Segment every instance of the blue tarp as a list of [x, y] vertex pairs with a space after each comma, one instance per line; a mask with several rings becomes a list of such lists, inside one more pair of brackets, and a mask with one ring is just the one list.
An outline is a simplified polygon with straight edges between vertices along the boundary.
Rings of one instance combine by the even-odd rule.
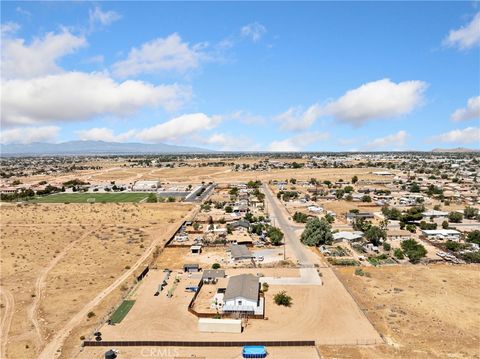
[[243, 358], [266, 358], [267, 354], [265, 346], [244, 346], [243, 349], [242, 354]]

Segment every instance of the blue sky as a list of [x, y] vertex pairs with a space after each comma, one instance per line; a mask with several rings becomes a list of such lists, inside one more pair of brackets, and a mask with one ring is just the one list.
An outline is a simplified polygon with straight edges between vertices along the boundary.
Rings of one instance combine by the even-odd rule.
[[192, 145], [221, 150], [273, 151], [428, 150], [437, 147], [480, 147], [480, 9], [476, 2], [259, 2], [140, 2], [2, 2], [2, 143], [56, 142], [79, 139]]

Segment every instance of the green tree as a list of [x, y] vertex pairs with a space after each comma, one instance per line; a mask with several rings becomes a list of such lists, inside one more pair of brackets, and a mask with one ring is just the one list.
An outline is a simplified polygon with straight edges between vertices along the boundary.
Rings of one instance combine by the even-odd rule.
[[427, 253], [425, 247], [413, 239], [409, 239], [402, 242], [401, 245], [402, 250], [412, 263], [418, 263], [422, 257], [423, 259]]
[[472, 219], [477, 218], [479, 214], [479, 210], [476, 208], [472, 208], [474, 207], [466, 206], [463, 212], [466, 219]]
[[212, 269], [218, 269], [222, 266], [218, 263], [215, 263], [212, 265]]
[[396, 248], [394, 251], [394, 255], [397, 259], [401, 260], [405, 258], [404, 257], [403, 251], [399, 248]]
[[463, 215], [459, 212], [450, 212], [448, 216], [449, 222], [452, 223], [461, 223], [463, 219]]
[[443, 229], [447, 229], [449, 228], [449, 224], [448, 220], [444, 220], [442, 223], [442, 227]]
[[325, 244], [329, 244], [333, 242], [333, 236], [331, 230], [331, 225], [323, 218], [321, 219], [315, 218], [312, 220], [308, 221], [304, 230], [301, 236], [301, 241], [305, 244], [311, 246], [316, 246]]
[[358, 178], [355, 174], [352, 178], [351, 182], [353, 183], [351, 184], [354, 184], [358, 182]]
[[381, 228], [372, 225], [365, 233], [365, 238], [370, 242], [376, 246], [380, 245], [380, 241], [386, 239], [386, 231], [381, 229]]
[[300, 223], [306, 223], [308, 219], [308, 215], [305, 214], [300, 212], [295, 212], [295, 213], [292, 217], [295, 222]]
[[474, 230], [468, 233], [466, 238], [467, 242], [474, 243], [480, 245], [480, 230]]
[[269, 237], [272, 244], [275, 245], [280, 245], [282, 242], [284, 235], [284, 234], [279, 228], [275, 227], [270, 227], [267, 232], [267, 236]]

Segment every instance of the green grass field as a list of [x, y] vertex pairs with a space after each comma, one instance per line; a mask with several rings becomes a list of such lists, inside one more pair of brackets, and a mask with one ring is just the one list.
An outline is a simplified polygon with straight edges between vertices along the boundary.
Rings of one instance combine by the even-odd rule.
[[125, 317], [133, 306], [135, 302], [134, 300], [126, 300], [122, 302], [122, 303], [112, 315], [110, 319], [113, 324], [116, 324], [121, 322]]
[[148, 193], [60, 193], [58, 194], [52, 194], [47, 196], [37, 197], [31, 200], [34, 202], [41, 203], [87, 203], [91, 202], [100, 203], [106, 202], [109, 203], [132, 202], [139, 202], [144, 199], [148, 197]]

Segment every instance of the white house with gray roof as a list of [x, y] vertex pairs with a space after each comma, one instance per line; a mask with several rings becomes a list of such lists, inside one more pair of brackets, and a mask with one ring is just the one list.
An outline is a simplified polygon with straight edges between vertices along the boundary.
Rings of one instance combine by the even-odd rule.
[[223, 309], [224, 312], [234, 312], [256, 314], [263, 314], [263, 298], [260, 297], [260, 287], [259, 278], [251, 274], [240, 274], [242, 275], [232, 276], [229, 280], [223, 299], [224, 304]]

